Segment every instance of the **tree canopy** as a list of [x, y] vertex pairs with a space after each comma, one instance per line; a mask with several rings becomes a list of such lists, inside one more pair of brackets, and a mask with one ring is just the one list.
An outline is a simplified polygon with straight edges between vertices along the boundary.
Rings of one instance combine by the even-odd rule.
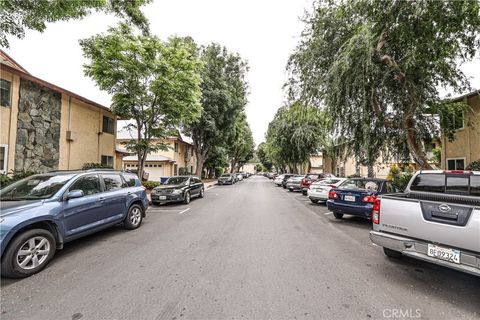
[[0, 0], [0, 46], [9, 47], [7, 36], [11, 35], [21, 39], [25, 36], [25, 28], [42, 32], [46, 29], [46, 23], [74, 19], [79, 19], [88, 15], [93, 11], [101, 11], [114, 14], [127, 22], [135, 25], [145, 32], [149, 32], [149, 24], [147, 19], [139, 8], [152, 0], [51, 0]]
[[139, 176], [142, 177], [145, 159], [150, 152], [167, 147], [161, 143], [153, 143], [153, 139], [163, 139], [169, 134], [171, 129], [199, 119], [201, 111], [200, 99], [201, 95], [200, 86], [201, 81], [200, 72], [202, 65], [196, 56], [196, 48], [191, 39], [177, 38], [172, 38], [164, 42], [154, 36], [135, 33], [131, 27], [125, 24], [121, 24], [116, 28], [110, 28], [106, 34], [101, 34], [79, 41], [85, 56], [90, 62], [84, 65], [85, 74], [92, 78], [100, 88], [112, 94], [112, 101], [111, 110], [122, 118], [135, 120], [126, 127], [135, 133], [137, 138], [131, 140], [126, 147], [137, 154], [139, 162]]
[[211, 149], [215, 147], [225, 147], [228, 140], [234, 129], [234, 126], [238, 116], [244, 109], [247, 102], [247, 95], [248, 87], [245, 79], [245, 75], [248, 69], [247, 64], [238, 54], [228, 52], [226, 48], [213, 43], [201, 48], [200, 53], [200, 59], [203, 64], [201, 75], [202, 80], [201, 89], [202, 96], [201, 101], [202, 110], [201, 117], [196, 121], [184, 127], [186, 133], [192, 136], [197, 161], [196, 174], [200, 176], [203, 170], [203, 166], [210, 153]]
[[230, 171], [233, 172], [237, 171], [249, 160], [253, 158], [254, 154], [254, 144], [252, 132], [248, 124], [245, 113], [241, 112], [237, 117], [234, 125], [233, 130], [227, 141], [226, 147], [227, 151], [230, 161]]
[[299, 45], [290, 58], [288, 66], [291, 76], [288, 86], [291, 99], [303, 101], [308, 104], [321, 106], [332, 119], [333, 135], [344, 139], [360, 160], [371, 165], [381, 153], [404, 158], [411, 158], [423, 168], [429, 167], [424, 148], [423, 142], [438, 135], [439, 118], [443, 124], [442, 129], [449, 131], [449, 116], [464, 106], [447, 104], [441, 99], [439, 91], [445, 87], [459, 94], [469, 88], [468, 80], [459, 67], [461, 63], [474, 57], [480, 46], [480, 21], [478, 0], [446, 1], [401, 1], [368, 0], [342, 1], [324, 0], [316, 1], [313, 12], [305, 17], [306, 26]]
[[274, 118], [269, 125], [266, 137], [266, 149], [269, 160], [274, 164], [276, 168], [284, 171], [288, 168], [290, 172], [299, 172], [299, 165], [308, 164], [310, 156], [318, 153], [325, 144], [328, 131], [329, 120], [321, 110], [315, 107], [304, 105], [300, 103], [294, 103], [294, 104], [281, 107], [277, 112]]

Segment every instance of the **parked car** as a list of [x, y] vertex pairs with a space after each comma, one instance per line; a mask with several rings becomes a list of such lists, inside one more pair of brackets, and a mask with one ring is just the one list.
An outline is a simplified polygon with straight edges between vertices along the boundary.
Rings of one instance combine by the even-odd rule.
[[127, 229], [137, 229], [141, 224], [149, 204], [145, 189], [135, 174], [108, 170], [89, 170], [85, 171], [60, 171], [34, 175], [7, 186], [0, 190], [0, 247], [2, 276], [16, 278], [26, 277], [41, 271], [53, 257], [57, 249], [62, 249], [65, 243], [120, 223]]
[[307, 192], [308, 197], [313, 203], [317, 203], [320, 201], [326, 202], [328, 199], [330, 190], [333, 188], [336, 188], [347, 179], [345, 178], [328, 178], [326, 179], [320, 180], [312, 183], [309, 188]]
[[301, 176], [295, 175], [287, 180], [286, 184], [286, 188], [290, 191], [292, 192], [297, 191], [301, 191], [301, 183], [304, 177], [305, 176]]
[[335, 176], [329, 173], [322, 173], [318, 174], [314, 173], [308, 173], [310, 174], [306, 174], [302, 180], [301, 184], [302, 192], [303, 195], [307, 195], [307, 192], [311, 184], [312, 183], [319, 180], [329, 178], [334, 178]]
[[274, 184], [277, 186], [282, 186], [283, 180], [285, 176], [285, 175], [282, 174], [282, 175], [277, 176], [274, 180]]
[[244, 178], [242, 173], [234, 173], [234, 174], [236, 177], [237, 181], [242, 181], [243, 179]]
[[284, 176], [282, 182], [282, 186], [285, 190], [286, 188], [287, 180], [292, 177], [296, 175], [292, 174], [284, 174]]
[[370, 219], [372, 215], [373, 207], [375, 201], [378, 195], [388, 193], [394, 193], [395, 190], [390, 182], [384, 179], [364, 178], [352, 178], [347, 180], [334, 189], [330, 190], [329, 195], [329, 200], [327, 200], [327, 205], [329, 209], [337, 219], [341, 219], [344, 214], [348, 214]]
[[192, 198], [196, 197], [203, 198], [205, 194], [204, 185], [202, 181], [197, 176], [174, 176], [167, 179], [164, 184], [153, 189], [151, 193], [152, 204], [156, 205], [173, 202], [182, 202], [185, 204], [189, 204]]
[[472, 274], [480, 277], [480, 172], [431, 170], [417, 172], [410, 181], [404, 193], [382, 196], [375, 201], [373, 210], [373, 229], [370, 233], [370, 238], [372, 242], [384, 248], [384, 252], [388, 257], [399, 258], [403, 255]]
[[220, 185], [229, 184], [231, 185], [235, 183], [236, 182], [236, 178], [233, 174], [227, 173], [226, 174], [222, 174], [218, 179], [218, 184]]

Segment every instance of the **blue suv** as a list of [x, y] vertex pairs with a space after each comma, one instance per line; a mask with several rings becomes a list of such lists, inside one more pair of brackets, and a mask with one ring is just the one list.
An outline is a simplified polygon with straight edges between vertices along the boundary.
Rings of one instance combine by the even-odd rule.
[[35, 175], [19, 181], [0, 190], [0, 247], [2, 276], [16, 278], [27, 277], [42, 270], [53, 257], [57, 248], [61, 249], [65, 243], [120, 223], [128, 230], [137, 229], [141, 224], [149, 204], [145, 189], [135, 174], [105, 170], [90, 170], [86, 171], [60, 171]]

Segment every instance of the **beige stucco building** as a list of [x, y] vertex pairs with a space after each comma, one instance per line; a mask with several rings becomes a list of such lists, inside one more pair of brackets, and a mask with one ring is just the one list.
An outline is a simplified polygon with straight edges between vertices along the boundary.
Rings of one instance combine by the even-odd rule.
[[6, 54], [0, 50], [0, 76], [1, 80], [0, 109], [0, 173], [28, 170], [36, 172], [44, 172], [52, 170], [67, 170], [80, 169], [85, 163], [101, 163], [115, 167], [117, 155], [115, 149], [116, 117], [105, 107], [67, 90], [47, 82], [32, 75]]
[[[148, 175], [148, 180], [153, 181], [159, 181], [163, 177], [168, 177], [181, 174], [194, 174], [196, 170], [196, 158], [193, 149], [192, 143], [179, 134], [178, 135], [169, 137], [164, 141], [156, 141], [153, 143], [158, 143], [163, 142], [168, 146], [168, 150], [160, 150], [150, 153], [147, 157], [144, 170]], [[136, 155], [131, 155], [123, 157], [123, 169], [135, 171], [138, 167], [138, 159]], [[120, 132], [117, 141], [118, 149], [125, 149], [125, 143], [129, 141], [130, 139], [120, 135]]]
[[454, 141], [450, 142], [446, 136], [442, 136], [442, 169], [451, 170], [461, 170], [465, 169], [467, 165], [476, 160], [480, 160], [480, 91], [476, 91], [460, 97], [453, 101], [463, 101], [469, 105], [471, 109], [470, 112], [462, 112], [455, 121], [456, 129]]

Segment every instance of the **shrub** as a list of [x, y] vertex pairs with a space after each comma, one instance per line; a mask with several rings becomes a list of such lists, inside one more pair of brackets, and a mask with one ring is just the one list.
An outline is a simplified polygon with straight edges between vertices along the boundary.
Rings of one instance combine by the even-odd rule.
[[413, 169], [409, 166], [403, 169], [403, 170], [394, 164], [390, 169], [387, 179], [391, 181], [393, 186], [398, 190], [403, 192], [407, 186], [413, 175]]
[[480, 171], [480, 159], [472, 162], [468, 165], [467, 164], [466, 170], [476, 171]]
[[156, 181], [143, 181], [142, 183], [144, 187], [148, 189], [148, 190], [152, 190], [152, 189], [161, 185], [160, 182]]
[[109, 169], [113, 169], [113, 167], [111, 166], [106, 165], [99, 163], [84, 163], [82, 167], [82, 170], [95, 169], [100, 168]]

